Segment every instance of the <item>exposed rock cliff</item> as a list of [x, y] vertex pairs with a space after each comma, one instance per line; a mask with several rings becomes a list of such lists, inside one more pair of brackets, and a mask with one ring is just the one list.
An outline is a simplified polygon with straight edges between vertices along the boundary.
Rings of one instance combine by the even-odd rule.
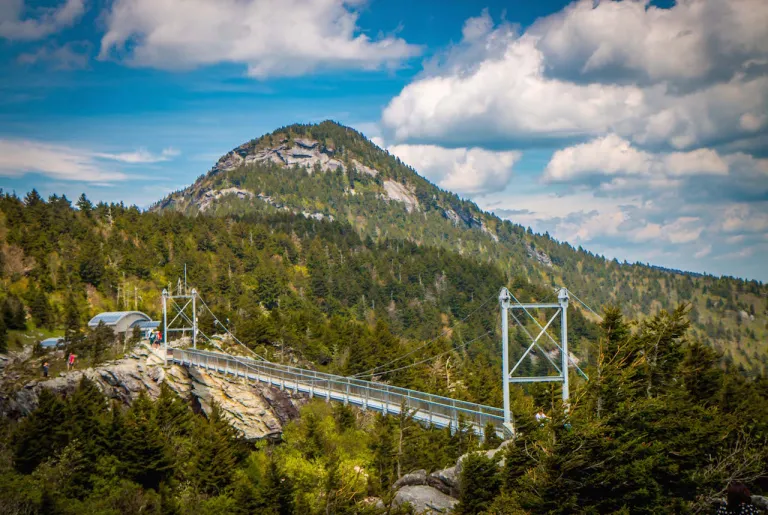
[[143, 391], [153, 398], [159, 396], [161, 384], [165, 383], [174, 391], [207, 414], [215, 402], [221, 407], [225, 416], [244, 438], [252, 440], [279, 435], [285, 423], [298, 416], [298, 407], [305, 401], [301, 397], [264, 385], [257, 385], [233, 378], [193, 368], [189, 369], [176, 365], [163, 368], [162, 360], [148, 348], [142, 345], [136, 347], [131, 354], [122, 359], [93, 368], [72, 371], [44, 381], [31, 381], [15, 391], [0, 396], [0, 413], [5, 416], [23, 416], [35, 409], [40, 391], [44, 388], [66, 395], [72, 393], [83, 376], [92, 380], [110, 398], [129, 404]]

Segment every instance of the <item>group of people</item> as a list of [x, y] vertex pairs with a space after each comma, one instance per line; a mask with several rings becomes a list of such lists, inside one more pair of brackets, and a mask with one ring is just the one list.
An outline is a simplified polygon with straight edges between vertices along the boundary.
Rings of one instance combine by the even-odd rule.
[[158, 331], [154, 331], [150, 332], [149, 339], [150, 345], [152, 345], [154, 349], [155, 348], [159, 348], [160, 345], [163, 339], [161, 331], [157, 330]]
[[[67, 371], [73, 370], [75, 366], [76, 356], [77, 355], [72, 352], [71, 351], [67, 359]], [[42, 373], [44, 378], [47, 378], [49, 374], [49, 370], [50, 366], [49, 362], [47, 360], [42, 363]]]

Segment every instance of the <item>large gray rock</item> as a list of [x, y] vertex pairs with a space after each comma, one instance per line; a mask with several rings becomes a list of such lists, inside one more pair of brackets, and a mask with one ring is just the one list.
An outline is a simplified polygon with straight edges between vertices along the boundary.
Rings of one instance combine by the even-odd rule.
[[459, 478], [455, 467], [456, 466], [436, 471], [430, 474], [427, 479], [427, 484], [445, 494], [449, 495], [458, 496], [459, 488]]
[[427, 484], [427, 475], [426, 470], [421, 469], [404, 475], [400, 478], [393, 484], [392, 488], [396, 490], [402, 487], [406, 486], [423, 485]]
[[163, 359], [150, 348], [144, 345], [138, 345], [125, 358], [93, 368], [71, 371], [45, 381], [32, 381], [17, 389], [0, 394], [0, 415], [14, 417], [26, 416], [37, 407], [39, 393], [45, 388], [62, 395], [71, 394], [85, 375], [108, 397], [130, 405], [142, 391], [152, 398], [156, 398], [160, 393], [162, 384], [166, 384], [182, 398], [197, 405], [204, 413], [209, 414], [214, 403], [219, 405], [224, 416], [245, 439], [253, 440], [278, 436], [288, 421], [298, 417], [298, 407], [305, 402], [304, 398], [266, 385], [249, 383], [243, 379], [194, 368], [189, 369], [176, 365], [165, 367]]
[[398, 507], [407, 503], [411, 505], [416, 513], [429, 515], [436, 514], [448, 513], [452, 511], [458, 502], [458, 500], [443, 493], [436, 489], [426, 485], [414, 485], [412, 486], [405, 486], [398, 490], [394, 497], [392, 502], [393, 506]]

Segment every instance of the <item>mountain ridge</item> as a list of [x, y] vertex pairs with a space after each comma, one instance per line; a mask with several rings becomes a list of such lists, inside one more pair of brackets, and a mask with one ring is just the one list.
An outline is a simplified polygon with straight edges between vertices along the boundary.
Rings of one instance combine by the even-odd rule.
[[766, 316], [768, 289], [758, 281], [671, 270], [653, 265], [621, 263], [554, 239], [480, 209], [475, 203], [435, 186], [395, 156], [375, 145], [358, 131], [328, 120], [319, 124], [289, 125], [244, 143], [222, 156], [213, 167], [188, 187], [166, 197], [150, 208], [156, 211], [173, 210], [192, 215], [228, 216], [256, 212], [288, 212], [312, 218], [349, 224], [362, 236], [377, 239], [403, 240], [450, 249], [497, 265], [510, 277], [522, 276], [529, 282], [552, 288], [565, 285], [596, 309], [606, 304], [619, 304], [629, 316], [649, 315], [683, 302], [690, 303], [696, 336], [712, 338], [715, 347], [736, 362], [766, 365]]

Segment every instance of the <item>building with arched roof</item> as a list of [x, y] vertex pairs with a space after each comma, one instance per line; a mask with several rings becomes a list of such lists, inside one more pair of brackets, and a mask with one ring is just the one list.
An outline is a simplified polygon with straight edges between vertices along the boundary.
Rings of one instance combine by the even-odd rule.
[[112, 328], [115, 333], [126, 333], [132, 326], [138, 322], [142, 322], [151, 321], [151, 318], [143, 312], [133, 311], [120, 311], [118, 312], [103, 312], [93, 317], [88, 323], [88, 327], [92, 329], [98, 326], [102, 322], [107, 326]]

